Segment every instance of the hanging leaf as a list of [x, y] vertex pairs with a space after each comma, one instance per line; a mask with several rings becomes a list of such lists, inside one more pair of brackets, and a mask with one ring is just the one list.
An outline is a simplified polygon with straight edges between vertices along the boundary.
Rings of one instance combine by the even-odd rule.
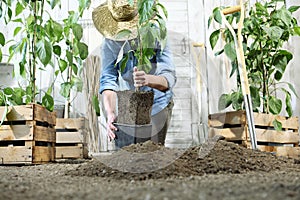
[[279, 121], [275, 119], [275, 121], [274, 119], [272, 123], [275, 129], [275, 130], [280, 131], [282, 131], [282, 123]]
[[72, 30], [75, 37], [79, 42], [82, 38], [83, 34], [83, 29], [81, 25], [77, 24], [73, 24], [72, 26]]
[[45, 93], [42, 99], [42, 105], [48, 109], [46, 110], [53, 111], [54, 109], [54, 100], [52, 96], [46, 93]]
[[271, 113], [275, 115], [279, 114], [282, 108], [282, 101], [279, 99], [275, 97], [271, 96], [269, 98], [269, 109]]
[[95, 95], [93, 95], [92, 100], [92, 105], [94, 109], [97, 116], [100, 116], [100, 108], [99, 103], [100, 105], [98, 97]]
[[224, 46], [224, 51], [225, 53], [231, 61], [233, 61], [237, 58], [234, 42], [232, 41], [228, 43]]
[[4, 46], [5, 44], [5, 39], [4, 34], [0, 32], [0, 45]]
[[71, 90], [72, 84], [69, 82], [65, 82], [61, 84], [60, 92], [59, 93], [65, 98], [69, 99], [69, 95]]
[[213, 50], [216, 44], [219, 39], [220, 35], [220, 30], [217, 30], [215, 31], [211, 34], [209, 39], [211, 47], [212, 47]]
[[41, 40], [39, 40], [36, 45], [37, 53], [38, 57], [45, 67], [50, 61], [52, 56], [52, 52], [53, 52], [52, 46], [47, 40], [43, 39]]
[[231, 105], [232, 101], [231, 99], [231, 95], [229, 94], [222, 94], [219, 99], [218, 105], [218, 109], [220, 110], [224, 110], [226, 108]]
[[77, 46], [79, 51], [80, 57], [83, 61], [84, 60], [88, 57], [88, 47], [85, 43], [79, 42]]

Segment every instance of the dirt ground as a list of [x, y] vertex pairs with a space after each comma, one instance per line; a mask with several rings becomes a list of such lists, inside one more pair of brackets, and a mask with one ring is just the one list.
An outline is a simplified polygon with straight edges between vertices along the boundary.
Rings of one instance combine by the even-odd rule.
[[150, 142], [128, 146], [110, 155], [98, 155], [89, 160], [65, 160], [50, 164], [22, 166], [0, 166], [0, 199], [106, 199], [143, 199], [147, 200], [154, 199], [210, 199], [288, 199], [300, 199], [300, 160], [280, 158], [268, 153], [253, 151], [225, 141], [211, 141], [203, 145], [192, 147], [186, 150], [167, 148]]

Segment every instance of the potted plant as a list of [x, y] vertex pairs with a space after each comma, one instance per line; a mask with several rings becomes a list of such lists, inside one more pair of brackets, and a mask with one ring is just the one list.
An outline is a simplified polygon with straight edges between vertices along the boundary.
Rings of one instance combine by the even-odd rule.
[[[244, 53], [252, 100], [252, 105], [254, 113], [256, 126], [272, 127], [278, 131], [285, 129], [291, 129], [294, 134], [293, 143], [297, 144], [298, 118], [291, 118], [293, 114], [291, 103], [291, 98], [292, 94], [297, 95], [292, 84], [288, 82], [283, 82], [282, 78], [286, 70], [288, 63], [293, 59], [293, 54], [282, 47], [293, 35], [300, 36], [300, 29], [295, 18], [292, 13], [299, 9], [299, 5], [286, 8], [285, 1], [270, 0], [263, 3], [258, 2], [249, 10], [248, 15], [244, 21], [244, 26], [242, 30]], [[210, 43], [213, 50], [222, 35], [226, 44], [216, 55], [220, 55], [224, 53], [230, 59], [231, 65], [231, 70], [230, 77], [236, 75], [237, 81], [236, 90], [226, 94], [222, 94], [219, 100], [219, 111], [229, 107], [235, 110], [243, 110], [244, 106], [240, 80], [240, 75], [237, 69], [238, 67], [233, 38], [230, 32], [227, 28], [221, 28], [214, 31], [210, 36]], [[223, 24], [220, 13], [223, 8], [215, 8], [212, 15], [209, 20], [209, 26], [213, 20], [220, 24]], [[235, 13], [226, 17], [228, 21], [232, 24], [239, 20], [240, 14]], [[268, 119], [263, 123], [258, 118], [264, 114]], [[285, 111], [289, 118], [278, 116]], [[258, 142], [260, 139], [260, 131], [256, 128], [258, 136]], [[284, 120], [292, 121], [293, 126], [289, 127], [289, 123]], [[230, 119], [233, 119], [232, 115], [228, 115]], [[285, 101], [285, 110], [283, 105]], [[219, 118], [216, 116], [209, 116], [212, 117]], [[259, 115], [257, 113], [264, 113]]]
[[[0, 43], [9, 46], [9, 53], [8, 64], [12, 61], [16, 64], [15, 69], [15, 76], [22, 78], [22, 83], [16, 88], [7, 87], [1, 88], [0, 99], [1, 106], [4, 106], [0, 113], [3, 122], [6, 116], [6, 121], [23, 121], [27, 122], [23, 126], [27, 127], [28, 121], [33, 121], [33, 128], [43, 123], [51, 136], [47, 135], [40, 136], [32, 134], [28, 132], [24, 132], [22, 137], [18, 137], [12, 132], [11, 140], [15, 141], [20, 140], [31, 143], [35, 146], [39, 137], [38, 143], [45, 142], [54, 148], [55, 138], [55, 131], [54, 127], [56, 122], [55, 113], [52, 112], [54, 108], [54, 100], [52, 94], [52, 90], [57, 77], [62, 76], [62, 80], [60, 94], [69, 100], [70, 96], [70, 92], [73, 87], [79, 90], [83, 87], [79, 75], [83, 60], [88, 56], [88, 49], [86, 44], [82, 42], [83, 29], [78, 22], [84, 11], [90, 4], [90, 0], [78, 0], [78, 12], [72, 11], [68, 11], [68, 17], [60, 21], [53, 20], [50, 12], [44, 8], [48, 6], [50, 11], [61, 8], [61, 1], [27, 0], [22, 1], [0, 1], [5, 5], [0, 7], [3, 14], [0, 19], [6, 24], [11, 24], [14, 28], [13, 35], [4, 36], [7, 39]], [[41, 71], [45, 71], [49, 68], [55, 68], [55, 66], [59, 66], [55, 73], [55, 78], [53, 82], [46, 91], [39, 91], [36, 85], [37, 73]], [[54, 156], [52, 152], [50, 157], [46, 158], [35, 156], [33, 161], [29, 159], [27, 155], [23, 156], [23, 162], [25, 157], [33, 162], [53, 161]], [[41, 93], [42, 99], [37, 101], [37, 95]], [[31, 114], [26, 118], [28, 110]], [[3, 142], [8, 138], [0, 138]], [[9, 122], [4, 122], [3, 127]], [[19, 37], [19, 41], [14, 39]], [[0, 37], [2, 41], [4, 37]], [[68, 78], [64, 78], [66, 74]], [[8, 106], [11, 106], [8, 111]]]

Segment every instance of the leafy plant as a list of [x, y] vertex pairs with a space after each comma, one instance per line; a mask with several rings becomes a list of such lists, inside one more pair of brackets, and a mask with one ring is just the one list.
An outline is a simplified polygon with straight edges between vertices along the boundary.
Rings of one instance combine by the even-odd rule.
[[[165, 19], [167, 19], [168, 15], [167, 11], [163, 5], [157, 0], [137, 0], [138, 21], [137, 26], [137, 39], [131, 41], [131, 45], [134, 50], [131, 50], [124, 55], [123, 54], [123, 47], [121, 50], [118, 57], [116, 64], [120, 62], [121, 67], [121, 71], [123, 71], [129, 58], [129, 53], [132, 52], [137, 59], [138, 63], [137, 68], [143, 71], [148, 72], [152, 69], [151, 62], [151, 58], [156, 55], [156, 48], [158, 43], [162, 51], [166, 44], [166, 40], [167, 32]], [[125, 37], [132, 33], [132, 31], [127, 29], [119, 32], [118, 35], [120, 37]], [[128, 0], [129, 4], [134, 7], [134, 0]], [[125, 46], [126, 41], [123, 46]]]
[[[78, 11], [68, 11], [68, 18], [56, 22], [51, 16], [51, 11], [56, 8], [61, 8], [61, 0], [24, 0], [20, 1], [8, 0], [4, 0], [0, 3], [5, 5], [3, 8], [1, 5], [0, 19], [7, 24], [13, 24], [14, 28], [13, 35], [7, 36], [10, 40], [5, 42], [0, 35], [0, 44], [9, 45], [9, 57], [8, 62], [17, 60], [18, 66], [18, 75], [26, 80], [26, 84], [11, 90], [21, 90], [24, 92], [15, 94], [18, 95], [18, 101], [12, 101], [15, 99], [7, 98], [14, 104], [20, 104], [35, 103], [38, 92], [36, 84], [36, 77], [39, 70], [45, 71], [47, 67], [55, 68], [56, 64], [60, 67], [55, 72], [55, 79], [46, 91], [43, 91], [42, 102], [37, 102], [45, 106], [48, 110], [52, 111], [54, 107], [54, 101], [52, 95], [52, 90], [54, 83], [59, 75], [63, 77], [60, 94], [69, 100], [71, 89], [82, 90], [82, 82], [79, 75], [82, 67], [82, 62], [88, 55], [88, 46], [82, 42], [83, 29], [78, 22], [84, 11], [90, 4], [90, 0], [78, 0]], [[51, 7], [50, 11], [44, 9], [45, 5]], [[18, 41], [13, 38], [20, 38]]]
[[[293, 6], [287, 9], [284, 0], [270, 0], [263, 3], [258, 2], [249, 10], [248, 15], [244, 21], [244, 26], [242, 32], [247, 72], [250, 86], [250, 90], [252, 99], [253, 111], [266, 113], [279, 114], [283, 109], [283, 105], [282, 100], [278, 94], [283, 94], [286, 106], [285, 110], [289, 116], [292, 116], [291, 97], [292, 93], [297, 96], [295, 89], [291, 83], [281, 81], [288, 64], [293, 58], [293, 54], [282, 47], [289, 40], [291, 36], [300, 35], [300, 27], [298, 26], [296, 18], [293, 17], [293, 12], [299, 9], [299, 6]], [[233, 37], [227, 28], [221, 28], [214, 31], [210, 36], [210, 43], [213, 50], [222, 35], [226, 43], [223, 49], [217, 52], [216, 55], [220, 55], [224, 53], [230, 59], [232, 68], [231, 69], [230, 78], [236, 73], [237, 81], [237, 89], [227, 94], [222, 94], [219, 100], [219, 109], [221, 110], [231, 106], [236, 110], [243, 109], [243, 97], [241, 89], [240, 78], [237, 68], [238, 66]], [[209, 26], [213, 20], [222, 25], [222, 19], [220, 13], [223, 8], [214, 8], [213, 14], [209, 20]], [[235, 13], [225, 17], [232, 24], [239, 22], [240, 13]]]

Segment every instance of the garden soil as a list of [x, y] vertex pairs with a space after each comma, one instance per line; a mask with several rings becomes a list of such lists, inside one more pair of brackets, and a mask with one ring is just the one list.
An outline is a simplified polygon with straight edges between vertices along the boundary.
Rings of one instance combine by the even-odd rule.
[[247, 199], [300, 199], [300, 160], [294, 159], [281, 158], [268, 153], [247, 149], [232, 143], [220, 140], [209, 142], [202, 145], [191, 147], [185, 150], [168, 148], [151, 142], [131, 145], [109, 155], [98, 155], [88, 160], [63, 160], [52, 163], [40, 165], [10, 166], [0, 166], [0, 199], [119, 199]]

